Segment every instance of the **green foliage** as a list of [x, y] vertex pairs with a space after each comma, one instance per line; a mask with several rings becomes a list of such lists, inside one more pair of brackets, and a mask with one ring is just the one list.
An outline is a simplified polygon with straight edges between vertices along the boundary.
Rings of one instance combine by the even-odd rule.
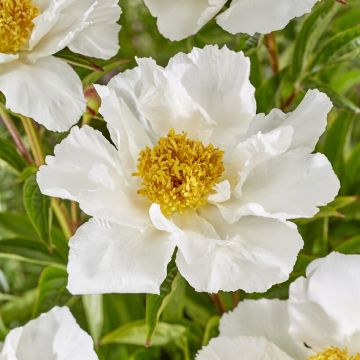
[[[105, 83], [114, 75], [135, 66], [135, 57], [152, 56], [160, 65], [165, 65], [175, 53], [190, 51], [193, 46], [203, 47], [207, 44], [216, 43], [244, 53], [251, 58], [251, 81], [256, 86], [257, 112], [267, 112], [276, 107], [286, 112], [292, 111], [309, 88], [317, 88], [327, 93], [335, 105], [329, 116], [328, 126], [316, 149], [327, 156], [342, 184], [339, 196], [311, 219], [299, 219], [295, 221], [305, 242], [289, 281], [275, 286], [264, 294], [249, 294], [242, 291], [235, 293], [220, 293], [219, 298], [224, 309], [231, 310], [238, 300], [263, 298], [287, 298], [289, 284], [304, 273], [309, 262], [332, 251], [360, 254], [360, 27], [360, 0], [348, 0], [348, 5], [342, 5], [334, 0], [320, 1], [309, 15], [293, 20], [285, 29], [273, 33], [279, 66], [278, 72], [271, 67], [272, 59], [266, 46], [267, 36], [230, 35], [211, 21], [197, 34], [183, 41], [171, 42], [160, 35], [154, 19], [140, 0], [123, 0], [120, 39], [121, 48], [117, 56], [107, 61], [85, 58], [64, 50], [56, 55], [73, 64], [85, 87], [94, 82]], [[209, 294], [198, 293], [178, 274], [173, 262], [169, 265], [167, 277], [162, 286], [160, 295], [120, 294], [73, 296], [66, 289], [67, 280], [68, 232], [73, 233], [87, 218], [79, 209], [68, 201], [56, 202], [41, 194], [35, 180], [36, 167], [24, 160], [2, 123], [0, 123], [0, 271], [6, 281], [6, 286], [0, 285], [0, 341], [10, 329], [23, 324], [54, 306], [68, 305], [80, 324], [92, 337], [101, 360], [193, 359], [196, 351], [218, 333], [219, 306]], [[44, 154], [52, 154], [55, 146], [66, 134], [53, 133], [37, 127]], [[99, 130], [109, 139], [109, 135], [100, 114], [89, 114], [81, 120]], [[20, 121], [14, 115], [14, 121], [26, 146], [30, 148]], [[68, 230], [63, 226], [70, 223]]]

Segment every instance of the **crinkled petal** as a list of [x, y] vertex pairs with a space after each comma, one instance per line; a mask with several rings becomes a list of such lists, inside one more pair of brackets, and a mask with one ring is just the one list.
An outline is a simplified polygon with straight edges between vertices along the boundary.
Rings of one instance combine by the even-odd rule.
[[108, 59], [116, 55], [119, 49], [119, 37], [118, 35], [121, 27], [117, 22], [121, 14], [121, 10], [118, 3], [118, 0], [102, 0], [97, 2], [93, 10], [87, 20], [88, 24], [85, 29], [78, 33], [73, 40], [68, 46], [73, 52], [82, 54], [88, 56], [104, 59]]
[[287, 280], [296, 260], [299, 250], [303, 247], [303, 242], [294, 224], [271, 219], [256, 217], [246, 217], [235, 223], [230, 225], [222, 219], [216, 207], [209, 205], [200, 209], [199, 214], [192, 212], [168, 219], [163, 216], [158, 206], [151, 206], [151, 218], [155, 227], [163, 231], [168, 231], [178, 247], [176, 261], [179, 271], [195, 290], [213, 293], [220, 291], [234, 291], [240, 289], [250, 292], [264, 292], [273, 285]]
[[225, 46], [219, 50], [218, 46], [210, 45], [202, 49], [195, 48], [188, 54], [181, 53], [174, 56], [166, 69], [180, 79], [182, 84], [193, 101], [203, 108], [215, 123], [215, 129], [212, 136], [209, 141], [215, 144], [219, 145], [230, 146], [229, 141], [232, 145], [236, 137], [247, 132], [249, 124], [256, 112], [255, 90], [249, 80], [250, 70], [250, 60], [241, 52], [235, 52], [230, 50]]
[[209, 344], [201, 349], [196, 356], [196, 360], [237, 360], [241, 359], [252, 360], [294, 360], [286, 354], [274, 344], [262, 337], [248, 337], [242, 336], [234, 338], [229, 338], [221, 336], [211, 340]]
[[233, 150], [229, 151], [226, 157], [226, 163], [225, 176], [232, 180], [234, 190], [240, 197], [242, 193], [242, 186], [246, 181], [249, 174], [255, 167], [278, 155], [282, 154], [287, 151], [291, 144], [294, 132], [292, 126], [286, 126], [282, 127], [279, 127], [264, 134], [260, 132], [247, 138], [246, 140], [239, 143]]
[[42, 192], [47, 195], [77, 201], [84, 212], [92, 216], [120, 223], [127, 226], [144, 227], [150, 223], [148, 215], [149, 204], [141, 197], [137, 195], [137, 189], [128, 184], [123, 173], [123, 166], [118, 151], [104, 137], [100, 132], [84, 125], [81, 129], [74, 127], [66, 138], [55, 148], [55, 156], [46, 156], [46, 165], [41, 167], [37, 175], [37, 181]]
[[117, 147], [124, 162], [133, 169], [129, 173], [135, 170], [140, 151], [152, 144], [143, 124], [141, 124], [122, 97], [118, 97], [114, 89], [108, 86], [94, 85], [101, 99], [101, 106], [99, 110], [107, 123], [112, 140]]
[[252, 35], [255, 33], [267, 33], [284, 28], [292, 18], [301, 16], [311, 11], [312, 7], [319, 0], [233, 0], [229, 9], [217, 16], [217, 23], [224, 29], [233, 34], [240, 33], [246, 33]]
[[2, 70], [0, 74], [0, 90], [6, 95], [6, 106], [12, 111], [30, 117], [50, 130], [57, 131], [66, 131], [77, 122], [86, 108], [86, 103], [83, 93], [81, 81], [73, 69], [63, 61], [53, 57], [47, 57], [39, 60], [34, 63], [25, 63], [19, 60], [14, 61], [10, 63], [2, 65]]
[[294, 129], [294, 135], [290, 149], [305, 148], [310, 152], [312, 152], [321, 135], [325, 130], [327, 123], [327, 115], [332, 107], [332, 103], [327, 95], [317, 90], [309, 90], [297, 108], [292, 112], [285, 114], [279, 109], [272, 110], [268, 115], [260, 114], [253, 119], [249, 127], [248, 136], [256, 134], [260, 131], [264, 133], [268, 132], [278, 127], [285, 126], [292, 126]]
[[296, 359], [303, 359], [307, 358], [308, 350], [301, 342], [296, 342], [293, 337], [289, 334], [289, 318], [287, 308], [287, 301], [275, 299], [262, 299], [258, 300], [245, 300], [239, 303], [237, 307], [231, 312], [224, 314], [220, 321], [220, 335], [231, 338], [239, 336], [255, 336], [264, 337], [279, 347], [283, 351]]
[[316, 260], [309, 265], [307, 271], [307, 278], [302, 277], [297, 279], [290, 287], [289, 303], [290, 331], [293, 336], [309, 345], [316, 351], [320, 351], [329, 346], [347, 347], [351, 353], [360, 352], [359, 336], [360, 332], [360, 314], [359, 310], [360, 296], [360, 288], [358, 278], [360, 271], [360, 255], [346, 255], [334, 252], [324, 258]]
[[68, 284], [69, 291], [73, 294], [122, 293], [159, 293], [161, 284], [167, 275], [167, 267], [175, 248], [175, 244], [169, 238], [168, 233], [159, 231], [151, 227], [143, 231], [114, 223], [102, 222], [93, 218], [79, 228], [75, 235], [70, 239], [70, 250], [68, 268], [69, 277]]
[[241, 196], [233, 197], [227, 202], [218, 205], [221, 212], [228, 222], [234, 222], [242, 216], [253, 215], [273, 217], [281, 219], [288, 219], [306, 217], [311, 217], [318, 212], [318, 207], [324, 205], [333, 200], [338, 192], [340, 185], [330, 163], [325, 156], [319, 153], [313, 154], [306, 154], [301, 151], [294, 150], [273, 158], [257, 166], [249, 174], [241, 189]]
[[145, 3], [149, 9], [152, 15], [158, 18], [157, 23], [160, 33], [171, 40], [180, 40], [196, 33], [201, 28], [213, 17], [217, 14], [226, 2], [226, 0], [165, 0], [145, 0]]
[[81, 329], [67, 307], [54, 307], [52, 310], [29, 322], [25, 325], [14, 329], [7, 335], [2, 352], [0, 355], [0, 360], [63, 360], [67, 359], [76, 360], [97, 360], [98, 358], [94, 350], [91, 337]]
[[116, 76], [109, 82], [108, 87], [114, 90], [119, 98], [123, 100], [135, 116], [150, 130], [155, 133], [153, 137], [157, 140], [159, 136], [166, 135], [171, 127], [177, 132], [187, 132], [190, 137], [204, 139], [211, 129], [211, 124], [205, 111], [191, 99], [179, 80], [172, 74], [156, 64], [154, 60], [150, 59], [137, 59], [138, 65], [137, 67]]
[[28, 51], [25, 55], [32, 61], [36, 61], [37, 59], [51, 55], [63, 49], [70, 44], [81, 31], [85, 30], [92, 23], [88, 20], [96, 7], [97, 1], [93, 0], [58, 0], [56, 1], [52, 0], [48, 5], [48, 7], [41, 12], [40, 15], [33, 20], [35, 26], [32, 32], [29, 40]]

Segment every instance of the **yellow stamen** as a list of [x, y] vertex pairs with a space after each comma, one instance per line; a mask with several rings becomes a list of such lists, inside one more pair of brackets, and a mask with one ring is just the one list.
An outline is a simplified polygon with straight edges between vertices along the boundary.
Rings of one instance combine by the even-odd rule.
[[16, 53], [27, 42], [34, 27], [32, 20], [40, 14], [40, 9], [33, 4], [31, 0], [0, 0], [0, 53], [9, 53], [7, 54]]
[[182, 213], [186, 208], [195, 209], [207, 202], [206, 198], [215, 184], [216, 184], [224, 170], [222, 159], [224, 152], [210, 144], [206, 147], [202, 142], [188, 139], [186, 133], [176, 134], [172, 128], [166, 137], [161, 137], [153, 148], [146, 147], [139, 155], [137, 170], [133, 175], [142, 178], [142, 185], [138, 193], [146, 197], [152, 202], [159, 204], [164, 215], [169, 216], [175, 212]]
[[340, 349], [336, 347], [329, 347], [322, 352], [308, 358], [308, 360], [360, 360], [360, 353], [358, 353], [354, 355], [349, 355], [348, 350], [346, 349]]

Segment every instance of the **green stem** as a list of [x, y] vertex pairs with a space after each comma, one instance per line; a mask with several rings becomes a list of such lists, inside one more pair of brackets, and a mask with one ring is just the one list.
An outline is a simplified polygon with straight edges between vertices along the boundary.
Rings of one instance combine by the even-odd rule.
[[69, 239], [72, 237], [73, 233], [71, 229], [70, 222], [67, 215], [66, 211], [61, 205], [57, 199], [53, 199], [52, 202], [52, 207], [56, 217], [64, 234], [67, 239]]
[[44, 164], [44, 155], [38, 134], [38, 132], [35, 126], [33, 121], [29, 118], [23, 116], [19, 116], [23, 124], [24, 128], [29, 140], [30, 146], [32, 150], [33, 155], [35, 159], [35, 162], [38, 167]]
[[7, 128], [18, 150], [28, 164], [33, 164], [34, 162], [28, 150], [25, 146], [23, 142], [20, 134], [14, 124], [11, 118], [1, 103], [0, 106], [0, 115], [3, 122]]

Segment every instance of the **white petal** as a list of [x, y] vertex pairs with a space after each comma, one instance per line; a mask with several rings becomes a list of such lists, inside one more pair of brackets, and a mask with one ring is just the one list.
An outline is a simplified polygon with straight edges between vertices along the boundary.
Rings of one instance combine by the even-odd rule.
[[69, 291], [73, 294], [122, 293], [159, 293], [161, 284], [166, 277], [167, 265], [171, 259], [175, 246], [166, 232], [162, 232], [150, 227], [142, 232], [136, 229], [112, 223], [101, 222], [93, 218], [79, 228], [75, 235], [71, 238], [68, 271], [69, 275], [68, 286]]
[[18, 59], [19, 57], [19, 55], [17, 54], [8, 54], [0, 53], [0, 64], [8, 63]]
[[292, 18], [301, 16], [306, 13], [310, 12], [317, 0], [233, 0], [229, 9], [225, 11], [217, 17], [217, 23], [225, 30], [233, 34], [241, 32], [252, 35], [257, 32], [260, 33], [267, 33], [284, 28]]
[[36, 178], [42, 192], [47, 195], [77, 201], [84, 212], [92, 216], [121, 223], [127, 226], [144, 227], [150, 223], [148, 212], [149, 205], [126, 180], [127, 174], [123, 174], [123, 166], [118, 152], [103, 136], [100, 132], [87, 126], [80, 129], [75, 126], [67, 137], [55, 148], [55, 156], [46, 156], [46, 165], [41, 167]]
[[90, 25], [89, 18], [95, 7], [97, 1], [91, 0], [52, 0], [47, 8], [43, 11], [33, 21], [35, 25], [29, 40], [29, 51], [25, 54], [31, 61], [35, 61], [40, 58], [54, 54], [69, 45], [80, 32]]
[[178, 249], [176, 261], [180, 272], [197, 291], [216, 292], [220, 290], [231, 291], [242, 289], [248, 292], [264, 292], [273, 285], [287, 280], [295, 262], [299, 251], [302, 247], [303, 242], [294, 224], [271, 219], [255, 217], [246, 217], [231, 225], [224, 221], [215, 207], [210, 205], [199, 209], [200, 216], [192, 212], [174, 218], [174, 223], [166, 229], [172, 233], [172, 239], [177, 243]]
[[246, 181], [248, 176], [255, 167], [267, 161], [272, 158], [285, 152], [291, 144], [293, 136], [293, 129], [290, 125], [283, 127], [279, 127], [269, 132], [264, 134], [260, 132], [247, 138], [245, 141], [241, 142], [232, 150], [226, 154], [225, 176], [232, 180], [235, 192], [241, 197], [242, 191], [242, 186]]
[[216, 46], [207, 46], [203, 49], [194, 48], [191, 53], [186, 55], [182, 53], [175, 55], [171, 60], [167, 70], [171, 72], [180, 78], [182, 84], [194, 102], [198, 104], [206, 111], [209, 116], [216, 124], [216, 128], [210, 141], [218, 145], [225, 145], [229, 146], [229, 140], [232, 144], [237, 135], [246, 133], [250, 122], [256, 112], [256, 104], [254, 95], [255, 91], [249, 80], [250, 70], [250, 60], [241, 52], [237, 53], [228, 49], [226, 46], [220, 49]]
[[309, 90], [302, 101], [294, 111], [287, 114], [284, 114], [281, 110], [277, 109], [272, 110], [268, 115], [260, 114], [254, 118], [250, 125], [248, 136], [255, 134], [260, 131], [264, 133], [281, 126], [292, 126], [294, 129], [294, 134], [292, 143], [290, 148], [294, 149], [301, 147], [305, 148], [312, 152], [321, 135], [325, 130], [327, 123], [327, 115], [333, 106], [327, 95], [316, 90]]
[[160, 33], [171, 40], [180, 40], [196, 33], [201, 28], [213, 17], [217, 14], [226, 2], [226, 0], [165, 0], [145, 0], [145, 3], [149, 9], [152, 15], [158, 18], [157, 23]]
[[28, 322], [25, 326], [14, 329], [6, 337], [2, 353], [0, 357], [3, 360], [63, 360], [67, 359], [76, 360], [97, 360], [98, 358], [94, 350], [91, 337], [81, 329], [67, 307], [54, 307], [50, 312], [41, 315], [37, 318]]
[[308, 352], [307, 348], [300, 342], [295, 342], [294, 338], [289, 333], [289, 318], [287, 308], [287, 301], [275, 299], [261, 299], [259, 300], [247, 300], [240, 302], [233, 311], [223, 315], [220, 321], [220, 335], [232, 338], [239, 336], [259, 336], [264, 337], [279, 347], [283, 351], [296, 359], [305, 359]]
[[2, 65], [2, 71], [0, 75], [0, 90], [6, 95], [6, 106], [14, 112], [30, 117], [50, 130], [57, 131], [66, 131], [79, 120], [86, 107], [86, 103], [83, 94], [81, 81], [73, 69], [63, 61], [52, 57], [45, 57], [32, 64], [29, 64], [17, 61]]
[[133, 166], [133, 171], [137, 164], [140, 151], [144, 149], [147, 146], [152, 146], [151, 141], [146, 133], [145, 128], [136, 117], [122, 97], [118, 97], [115, 90], [111, 87], [98, 85], [94, 85], [101, 99], [101, 106], [99, 110], [107, 123], [112, 140], [119, 150], [120, 151], [120, 155], [129, 166]]
[[326, 257], [310, 264], [307, 270], [307, 278], [298, 278], [290, 287], [289, 304], [290, 324], [291, 322], [290, 333], [301, 341], [305, 342], [316, 351], [320, 351], [329, 346], [347, 347], [351, 353], [360, 352], [359, 334], [360, 330], [360, 313], [359, 309], [360, 297], [360, 288], [358, 277], [360, 270], [360, 255], [345, 255], [337, 253], [332, 253]]
[[150, 59], [137, 59], [138, 67], [134, 68], [116, 76], [109, 82], [108, 87], [114, 90], [119, 98], [123, 100], [135, 116], [146, 126], [155, 133], [156, 141], [159, 136], [166, 135], [171, 127], [177, 132], [185, 131], [193, 138], [199, 138], [203, 139], [209, 131], [211, 124], [205, 111], [191, 99], [179, 80], [175, 78], [172, 74], [156, 64], [154, 60]]
[[118, 36], [120, 29], [120, 25], [117, 24], [121, 11], [117, 0], [102, 0], [97, 2], [93, 10], [87, 20], [88, 26], [76, 35], [74, 39], [68, 46], [73, 52], [79, 53], [85, 55], [104, 59], [108, 59], [116, 55], [119, 49], [119, 41]]
[[330, 163], [325, 156], [319, 153], [313, 154], [305, 154], [301, 151], [294, 150], [273, 158], [266, 162], [262, 163], [251, 171], [242, 187], [241, 197], [233, 198], [226, 202], [218, 205], [222, 213], [229, 222], [235, 221], [240, 217], [246, 215], [255, 215], [275, 217], [282, 219], [287, 219], [305, 217], [311, 217], [318, 212], [318, 206], [324, 205], [333, 200], [338, 192], [340, 185]]
[[234, 338], [228, 338], [222, 336], [211, 340], [209, 344], [201, 349], [196, 356], [196, 360], [237, 360], [241, 359], [252, 360], [293, 360], [275, 345], [264, 338], [260, 337], [248, 337], [242, 336]]

